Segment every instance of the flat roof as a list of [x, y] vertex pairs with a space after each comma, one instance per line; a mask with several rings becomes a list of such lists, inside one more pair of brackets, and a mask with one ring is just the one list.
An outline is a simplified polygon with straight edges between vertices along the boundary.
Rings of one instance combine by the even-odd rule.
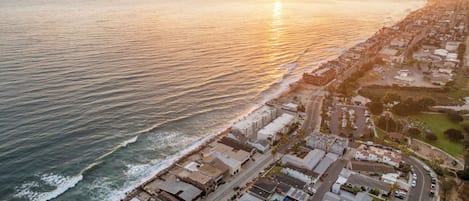
[[326, 171], [334, 161], [334, 160], [331, 159], [327, 157], [325, 157], [317, 166], [314, 170], [314, 172], [320, 175], [324, 174]]
[[217, 142], [215, 142], [211, 144], [214, 148], [215, 150], [229, 158], [242, 162], [247, 158], [249, 158], [250, 154], [250, 153], [243, 150], [234, 148], [224, 144]]
[[219, 169], [215, 167], [213, 167], [209, 165], [203, 165], [201, 166], [200, 166], [198, 170], [203, 174], [207, 175], [208, 176], [216, 178], [217, 177], [221, 176], [223, 173], [224, 172]]
[[274, 134], [278, 132], [282, 129], [288, 124], [293, 121], [295, 117], [292, 115], [285, 113], [279, 117], [260, 130], [259, 129], [258, 135], [267, 135]]
[[279, 182], [287, 184], [291, 186], [292, 187], [302, 189], [306, 184], [306, 183], [302, 181], [287, 175], [282, 174], [278, 174], [277, 176], [276, 174], [276, 178]]
[[347, 183], [360, 186], [366, 186], [370, 188], [377, 188], [381, 190], [388, 191], [391, 189], [391, 185], [384, 182], [371, 177], [366, 176], [361, 174], [354, 174], [350, 175], [347, 181]]
[[160, 184], [159, 188], [162, 190], [167, 192], [173, 195], [177, 196], [185, 201], [191, 201], [198, 197], [202, 192], [203, 191], [194, 186], [190, 184], [184, 182], [178, 181], [165, 181], [161, 183]]
[[238, 200], [239, 201], [263, 201], [263, 200], [256, 197], [248, 193], [246, 193], [242, 195]]
[[218, 142], [226, 145], [231, 147], [235, 149], [239, 149], [244, 151], [249, 152], [253, 151], [255, 148], [250, 145], [239, 142], [231, 138], [225, 137], [224, 137], [218, 141]]

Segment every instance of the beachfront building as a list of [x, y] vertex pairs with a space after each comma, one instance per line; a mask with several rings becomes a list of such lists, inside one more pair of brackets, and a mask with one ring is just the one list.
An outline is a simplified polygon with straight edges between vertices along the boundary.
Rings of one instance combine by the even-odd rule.
[[315, 85], [322, 86], [328, 83], [333, 80], [336, 76], [336, 69], [335, 69], [331, 67], [325, 67], [318, 69], [310, 73], [304, 73], [303, 76], [303, 81], [304, 79], [307, 83]]
[[280, 134], [287, 133], [289, 129], [289, 126], [294, 122], [295, 118], [294, 116], [286, 113], [284, 113], [279, 117], [260, 130], [257, 134], [257, 139], [260, 140], [267, 140], [271, 143], [272, 143], [278, 139], [277, 135]]
[[399, 50], [394, 49], [390, 48], [384, 48], [383, 50], [379, 52], [379, 57], [384, 61], [390, 63], [401, 63], [403, 62], [404, 58], [401, 54]]
[[251, 154], [250, 153], [240, 149], [236, 149], [234, 148], [218, 142], [214, 142], [210, 144], [202, 151], [203, 157], [211, 156], [216, 158], [223, 162], [225, 165], [229, 167], [229, 171], [231, 175], [233, 175], [237, 174], [240, 170], [242, 165], [246, 163], [250, 158]]
[[256, 134], [258, 130], [262, 128], [273, 120], [277, 117], [277, 112], [276, 108], [265, 105], [251, 113], [237, 122], [233, 124], [232, 128], [232, 132], [235, 133], [241, 134], [247, 137], [251, 136]]
[[215, 189], [215, 184], [214, 180], [210, 177], [201, 173], [202, 172], [196, 171], [190, 171], [186, 169], [179, 169], [175, 174], [178, 179], [187, 183], [195, 186], [200, 189], [206, 194], [207, 194]]
[[396, 167], [398, 167], [401, 161], [401, 155], [400, 151], [396, 150], [393, 150], [389, 148], [382, 148], [375, 146], [371, 145], [361, 144], [356, 150], [354, 158], [357, 160], [361, 160], [372, 161], [383, 163]]
[[282, 164], [289, 164], [300, 168], [304, 168], [308, 170], [313, 170], [316, 166], [321, 160], [324, 157], [325, 153], [323, 150], [317, 149], [310, 151], [304, 158], [300, 158], [296, 156], [288, 154], [282, 157], [282, 161], [281, 159]]
[[202, 190], [201, 190], [194, 186], [190, 184], [184, 182], [178, 181], [164, 181], [159, 184], [159, 188], [163, 191], [180, 200], [187, 201], [193, 201], [198, 199], [202, 194]]

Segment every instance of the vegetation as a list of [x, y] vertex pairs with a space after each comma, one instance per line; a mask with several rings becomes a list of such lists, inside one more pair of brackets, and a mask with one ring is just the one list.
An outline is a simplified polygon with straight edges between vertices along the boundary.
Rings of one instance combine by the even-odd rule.
[[377, 101], [373, 101], [366, 104], [366, 105], [370, 111], [373, 115], [379, 115], [383, 112], [384, 108], [383, 104], [381, 102]]
[[412, 137], [418, 137], [421, 133], [421, 131], [417, 128], [409, 128], [407, 132], [408, 135]]
[[399, 102], [401, 101], [401, 97], [398, 94], [394, 93], [386, 93], [386, 95], [380, 100], [385, 104], [393, 103], [395, 102]]
[[452, 91], [449, 89], [445, 90], [441, 89], [433, 89], [413, 87], [401, 87], [379, 86], [366, 86], [361, 88], [358, 93], [363, 96], [373, 100], [379, 99], [383, 97], [383, 102], [388, 100], [384, 98], [387, 94], [394, 94], [400, 97], [400, 99], [405, 100], [409, 98], [416, 98], [417, 92], [420, 98], [432, 98], [435, 102], [436, 105], [456, 105], [464, 103], [460, 99], [465, 97], [469, 95], [469, 93], [465, 88], [465, 78], [463, 73], [458, 73], [453, 77], [455, 77], [454, 90]]
[[456, 112], [454, 111], [448, 111], [447, 114], [449, 119], [453, 122], [458, 123], [463, 121], [464, 119], [463, 117]]
[[391, 117], [387, 115], [383, 116], [380, 116], [378, 120], [378, 122], [376, 126], [388, 132], [397, 132], [401, 130], [403, 126], [398, 122], [396, 121]]
[[406, 100], [394, 105], [392, 109], [394, 113], [401, 116], [405, 116], [414, 115], [420, 113], [421, 111], [428, 110], [428, 107], [432, 106], [436, 103], [433, 99], [426, 97], [424, 97], [417, 101], [415, 101], [411, 98], [406, 99]]
[[433, 134], [437, 136], [438, 140], [432, 141], [427, 139], [422, 136], [416, 137], [416, 138], [426, 142], [434, 146], [439, 148], [453, 156], [459, 157], [463, 155], [463, 142], [454, 142], [445, 137], [444, 132], [449, 129], [452, 128], [459, 130], [463, 129], [461, 125], [457, 123], [451, 122], [446, 114], [420, 114], [409, 117], [415, 121], [422, 122], [425, 129], [430, 129]]
[[449, 140], [453, 141], [457, 142], [455, 141], [459, 141], [465, 138], [464, 137], [464, 136], [460, 130], [457, 130], [453, 128], [449, 128], [451, 129], [447, 129], [444, 133]]
[[426, 139], [430, 141], [436, 141], [438, 138], [435, 134], [431, 133], [427, 133], [425, 136]]
[[460, 43], [462, 44], [459, 44], [457, 52], [458, 54], [458, 59], [461, 60], [463, 59], [466, 49], [466, 45], [464, 43]]

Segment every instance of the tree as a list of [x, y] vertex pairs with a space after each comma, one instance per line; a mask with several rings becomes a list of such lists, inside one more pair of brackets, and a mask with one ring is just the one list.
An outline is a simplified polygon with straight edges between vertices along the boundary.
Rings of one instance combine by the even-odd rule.
[[447, 197], [448, 194], [453, 187], [454, 187], [455, 183], [453, 179], [451, 178], [444, 178], [442, 182], [441, 189], [442, 187], [444, 198], [443, 200], [448, 200]]
[[409, 128], [407, 132], [410, 136], [415, 137], [419, 136], [421, 133], [421, 131], [417, 128]]
[[465, 138], [464, 137], [464, 136], [461, 131], [453, 128], [451, 128], [445, 131], [444, 132], [444, 133], [448, 139], [450, 139], [452, 141], [459, 141]]
[[461, 43], [458, 47], [458, 58], [459, 60], [463, 59], [466, 48], [466, 45], [463, 43]]
[[383, 112], [384, 108], [383, 104], [380, 102], [377, 101], [373, 101], [366, 104], [366, 105], [369, 109], [372, 114], [375, 115], [379, 115]]
[[456, 112], [452, 111], [449, 111], [447, 114], [449, 119], [453, 122], [458, 123], [463, 121], [464, 119], [463, 117]]
[[418, 102], [423, 108], [427, 108], [435, 105], [436, 103], [436, 102], [433, 98], [425, 97], [423, 98], [421, 98]]
[[436, 141], [438, 138], [435, 134], [431, 133], [427, 133], [426, 136], [427, 139], [431, 141]]
[[397, 102], [400, 102], [401, 101], [401, 97], [397, 94], [393, 93], [386, 93], [386, 95], [382, 98], [382, 102], [386, 104]]

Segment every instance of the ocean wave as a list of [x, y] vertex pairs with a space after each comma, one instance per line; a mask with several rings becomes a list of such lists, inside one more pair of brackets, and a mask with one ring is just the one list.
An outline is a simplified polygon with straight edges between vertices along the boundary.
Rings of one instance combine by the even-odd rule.
[[[138, 139], [138, 135], [131, 138], [122, 142], [109, 152], [99, 157], [92, 163], [80, 171], [79, 175], [69, 177], [50, 173], [46, 174], [36, 175], [37, 181], [33, 181], [26, 183], [22, 184], [21, 186], [16, 188], [16, 192], [15, 197], [22, 198], [26, 198], [32, 201], [45, 201], [53, 199], [57, 197], [73, 187], [83, 179], [83, 174], [88, 171], [102, 163], [104, 158], [105, 158], [121, 148], [125, 147], [130, 144], [135, 143]], [[55, 187], [55, 189], [51, 191], [44, 192], [40, 192], [36, 190], [42, 187]]]
[[[68, 177], [63, 176], [50, 173], [47, 174], [37, 175], [39, 181], [33, 181], [25, 183], [16, 189], [16, 193], [14, 196], [18, 198], [26, 198], [32, 201], [45, 201], [53, 199], [57, 197], [68, 190], [68, 189], [72, 188], [84, 178], [81, 174], [76, 176]], [[41, 186], [55, 187], [55, 189], [51, 191], [43, 192], [39, 191]]]
[[146, 181], [147, 181], [165, 169], [169, 167], [177, 161], [189, 153], [205, 144], [214, 137], [218, 135], [222, 130], [220, 131], [209, 135], [201, 139], [195, 138], [192, 139], [190, 145], [181, 151], [174, 155], [168, 157], [162, 160], [158, 160], [152, 161], [147, 164], [139, 164], [127, 165], [128, 169], [126, 172], [127, 176], [135, 178], [134, 180], [128, 182], [123, 189], [117, 189], [107, 193], [109, 195], [108, 200], [119, 200], [125, 197], [126, 193], [131, 191]]

